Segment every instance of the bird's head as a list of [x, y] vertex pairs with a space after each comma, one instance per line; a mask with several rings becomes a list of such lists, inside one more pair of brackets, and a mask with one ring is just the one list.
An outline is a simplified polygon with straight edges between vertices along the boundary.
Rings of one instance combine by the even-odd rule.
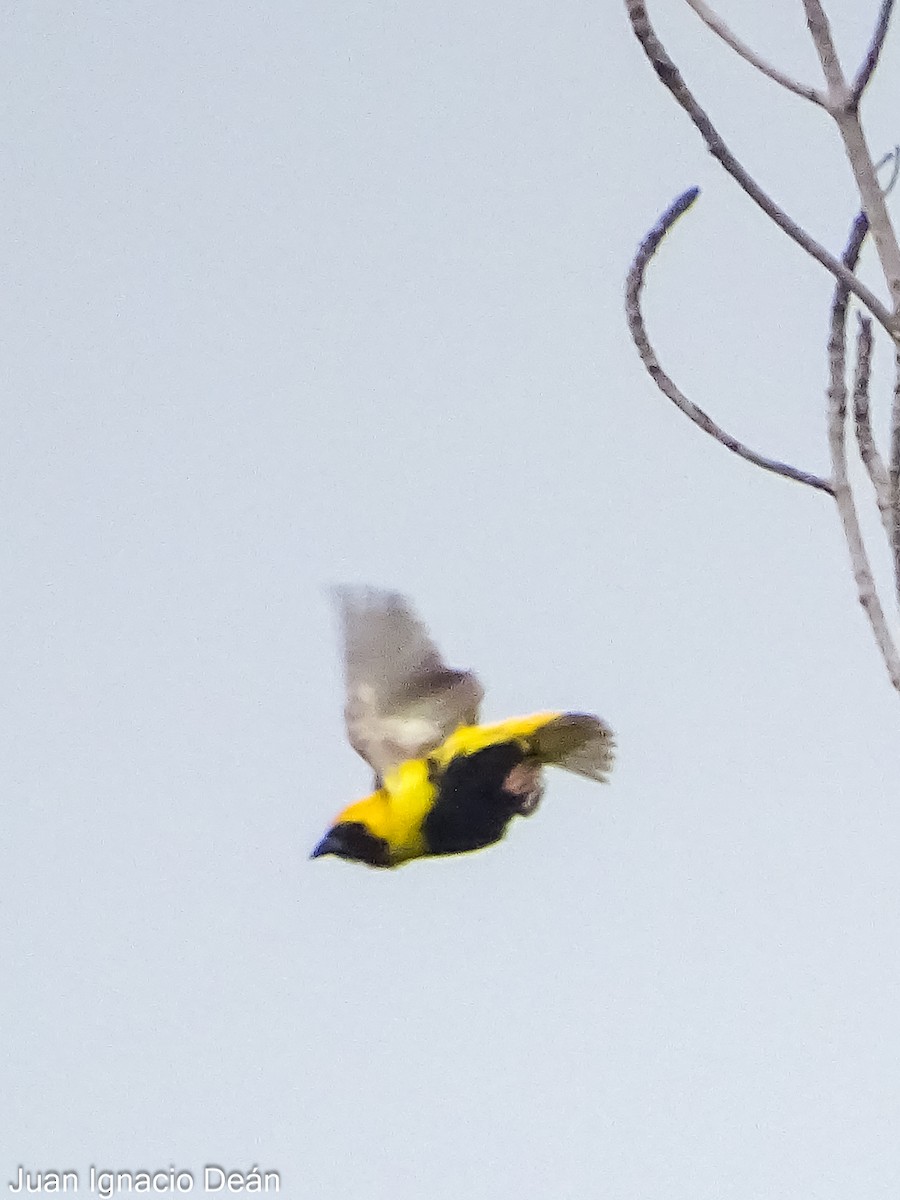
[[339, 814], [325, 835], [312, 851], [311, 858], [331, 855], [380, 867], [388, 867], [393, 864], [388, 839], [380, 834], [381, 795], [377, 792], [352, 805]]

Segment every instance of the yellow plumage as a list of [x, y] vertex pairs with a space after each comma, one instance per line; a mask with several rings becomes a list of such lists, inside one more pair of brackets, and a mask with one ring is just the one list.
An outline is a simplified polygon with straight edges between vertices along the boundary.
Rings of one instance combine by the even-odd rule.
[[425, 855], [457, 853], [487, 845], [501, 838], [511, 817], [533, 813], [542, 793], [542, 767], [553, 764], [598, 781], [604, 781], [613, 761], [612, 731], [597, 717], [582, 713], [543, 712], [487, 725], [476, 724], [482, 689], [474, 675], [447, 668], [419, 622], [399, 595], [369, 590], [341, 592], [348, 696], [346, 714], [351, 742], [377, 771], [377, 790], [343, 810], [312, 855], [331, 854], [389, 867]]

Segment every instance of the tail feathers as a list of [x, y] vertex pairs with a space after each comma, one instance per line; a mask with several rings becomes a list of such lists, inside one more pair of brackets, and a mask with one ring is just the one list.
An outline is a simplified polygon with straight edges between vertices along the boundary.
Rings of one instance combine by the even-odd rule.
[[554, 765], [598, 782], [605, 782], [613, 764], [615, 743], [612, 731], [606, 723], [593, 715], [574, 713], [562, 713], [537, 730], [532, 737], [533, 753], [547, 764]]

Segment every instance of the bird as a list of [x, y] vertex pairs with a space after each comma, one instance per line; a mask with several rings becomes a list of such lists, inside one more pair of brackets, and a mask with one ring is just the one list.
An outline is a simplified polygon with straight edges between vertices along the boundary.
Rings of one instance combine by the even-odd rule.
[[449, 668], [410, 603], [398, 592], [366, 586], [334, 588], [341, 624], [346, 698], [344, 716], [350, 744], [374, 771], [374, 791], [341, 810], [309, 857], [331, 856], [388, 869], [419, 858], [462, 854], [499, 842], [514, 817], [532, 815], [544, 794], [543, 767], [554, 765], [594, 781], [605, 782], [614, 761], [614, 736], [609, 726], [597, 716], [583, 712], [543, 711], [490, 724], [478, 723], [484, 691], [474, 672]]

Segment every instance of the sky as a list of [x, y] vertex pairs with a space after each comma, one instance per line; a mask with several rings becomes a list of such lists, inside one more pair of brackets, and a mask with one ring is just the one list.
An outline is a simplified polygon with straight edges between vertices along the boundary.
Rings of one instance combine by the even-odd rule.
[[[624, 327], [623, 280], [636, 245], [667, 203], [694, 183], [703, 193], [652, 264], [645, 303], [662, 363], [729, 430], [764, 452], [827, 474], [824, 350], [831, 282], [724, 177], [644, 60], [619, 3], [356, 1], [30, 4], [8, 10], [0, 49], [3, 122], [0, 469], [4, 618], [0, 632], [0, 952], [2, 956], [0, 1181], [19, 1171], [106, 1170], [190, 1170], [201, 1195], [205, 1165], [278, 1171], [283, 1195], [331, 1200], [529, 1200], [547, 1196], [739, 1200], [894, 1198], [900, 1185], [900, 956], [898, 706], [858, 604], [836, 513], [827, 496], [763, 473], [727, 454], [667, 404], [644, 373]], [[451, 664], [475, 668], [486, 686], [485, 719], [550, 708], [599, 712], [616, 730], [620, 756], [607, 788], [556, 772], [539, 811], [486, 852], [380, 872], [308, 854], [337, 811], [369, 787], [369, 773], [343, 737], [339, 644], [328, 588], [347, 581], [391, 587], [410, 595]], [[678, 0], [657, 0], [651, 12], [672, 55], [743, 161], [802, 224], [839, 251], [857, 204], [839, 141], [823, 114], [737, 62]], [[720, 1], [719, 12], [785, 70], [819, 81], [800, 3]], [[898, 141], [900, 39], [895, 29], [863, 111], [876, 156]], [[859, 59], [874, 21], [875, 0], [829, 0], [844, 62]], [[883, 349], [875, 368], [881, 429], [890, 382]]]

